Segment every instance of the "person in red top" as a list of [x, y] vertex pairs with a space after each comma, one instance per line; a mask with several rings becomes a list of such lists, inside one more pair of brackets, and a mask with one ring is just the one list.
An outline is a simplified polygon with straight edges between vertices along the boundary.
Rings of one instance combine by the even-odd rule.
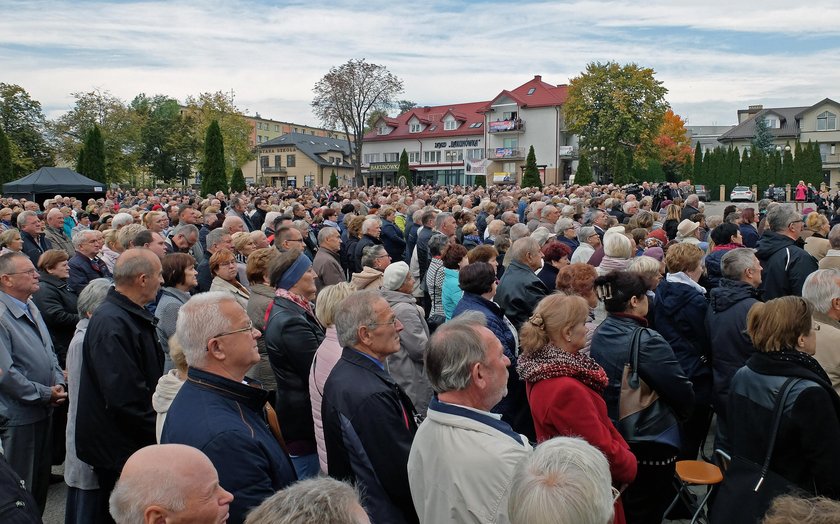
[[[556, 436], [578, 436], [600, 450], [608, 459], [613, 484], [620, 489], [634, 480], [637, 470], [637, 460], [608, 417], [606, 404], [601, 394], [608, 382], [607, 374], [601, 366], [579, 351], [585, 346], [589, 306], [584, 298], [554, 294], [543, 299], [520, 331], [520, 343], [523, 352], [517, 365], [517, 370], [526, 384], [527, 395], [539, 443]], [[620, 497], [615, 503], [615, 524], [624, 524], [625, 518]]]

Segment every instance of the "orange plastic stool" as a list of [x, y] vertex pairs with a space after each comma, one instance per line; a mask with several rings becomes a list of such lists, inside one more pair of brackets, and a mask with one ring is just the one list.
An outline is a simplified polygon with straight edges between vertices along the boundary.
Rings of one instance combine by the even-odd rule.
[[679, 491], [665, 513], [667, 516], [681, 498], [689, 508], [694, 504], [690, 493], [690, 486], [706, 486], [707, 490], [705, 495], [697, 506], [691, 521], [694, 524], [703, 512], [714, 487], [722, 482], [723, 476], [719, 467], [704, 461], [692, 460], [676, 461], [676, 478], [679, 482]]

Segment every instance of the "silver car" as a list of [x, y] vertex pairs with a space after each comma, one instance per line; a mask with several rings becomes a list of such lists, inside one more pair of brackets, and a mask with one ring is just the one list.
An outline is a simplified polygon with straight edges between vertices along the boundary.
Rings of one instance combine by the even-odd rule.
[[746, 186], [737, 186], [733, 188], [730, 194], [730, 201], [734, 202], [737, 201], [754, 201], [754, 196], [752, 190]]

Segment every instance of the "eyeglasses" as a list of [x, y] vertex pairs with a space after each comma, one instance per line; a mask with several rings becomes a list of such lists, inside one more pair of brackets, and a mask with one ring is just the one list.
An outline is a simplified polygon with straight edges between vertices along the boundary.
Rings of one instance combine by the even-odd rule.
[[305, 241], [302, 239], [286, 239], [286, 241], [291, 242], [299, 242], [303, 243]]
[[793, 224], [800, 223], [804, 223], [804, 221], [802, 220], [796, 220], [789, 223], [788, 227], [792, 226]]
[[814, 331], [820, 331], [821, 326], [819, 325], [821, 324], [813, 324], [811, 330]]
[[384, 255], [377, 256], [376, 259], [385, 258], [390, 258], [390, 255], [386, 254], [382, 254]]
[[394, 326], [398, 321], [398, 320], [395, 315], [394, 317], [392, 317], [390, 321], [382, 323], [372, 323], [368, 324], [368, 327], [372, 327], [371, 328], [379, 326], [389, 326], [387, 325]]
[[35, 268], [34, 268], [24, 271], [16, 272], [4, 273], [7, 275], [11, 275], [26, 274], [33, 275], [38, 274], [38, 270]]
[[210, 338], [217, 338], [229, 335], [246, 332], [251, 332], [253, 329], [253, 322], [249, 320], [247, 327], [235, 330], [220, 333]]

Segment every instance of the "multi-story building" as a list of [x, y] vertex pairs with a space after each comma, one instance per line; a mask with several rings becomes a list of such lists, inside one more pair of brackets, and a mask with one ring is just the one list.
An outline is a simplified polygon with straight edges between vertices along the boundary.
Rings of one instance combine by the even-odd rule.
[[298, 133], [329, 138], [337, 138], [344, 139], [345, 134], [339, 131], [274, 120], [262, 118], [258, 112], [254, 117], [248, 116], [245, 117], [251, 127], [250, 140], [251, 147], [254, 147], [265, 142], [289, 133]]
[[324, 137], [300, 133], [288, 133], [276, 138], [264, 141], [256, 146], [257, 159], [242, 168], [246, 176], [257, 183], [277, 187], [309, 187], [315, 185], [328, 185], [334, 171], [341, 186], [352, 184], [354, 173], [349, 145], [345, 139]]
[[811, 141], [819, 145], [823, 163], [823, 175], [825, 183], [835, 187], [840, 187], [840, 151], [836, 150], [840, 142], [840, 130], [838, 118], [840, 114], [840, 104], [827, 98], [811, 106], [776, 108], [765, 108], [761, 105], [752, 105], [747, 109], [738, 111], [738, 124], [718, 139], [720, 143], [738, 148], [740, 152], [749, 148], [755, 133], [755, 122], [763, 118], [777, 148], [794, 147], [796, 141], [803, 143]]
[[374, 129], [365, 135], [362, 154], [362, 161], [367, 183], [386, 184], [395, 182], [401, 151], [406, 151], [415, 183], [450, 184], [472, 184], [476, 175], [487, 175], [487, 182], [517, 182], [521, 176], [529, 148], [533, 144], [538, 165], [545, 183], [563, 182], [571, 174], [577, 151], [577, 138], [566, 132], [561, 107], [566, 97], [566, 85], [556, 86], [543, 82], [540, 76], [535, 76], [532, 80], [510, 91], [504, 90], [490, 101], [419, 107], [409, 110], [394, 118], [382, 117], [374, 125]]
[[701, 146], [701, 150], [704, 154], [707, 150], [712, 150], [721, 145], [718, 140], [722, 135], [736, 126], [731, 125], [727, 126], [685, 126], [692, 150], [693, 152], [698, 142]]

